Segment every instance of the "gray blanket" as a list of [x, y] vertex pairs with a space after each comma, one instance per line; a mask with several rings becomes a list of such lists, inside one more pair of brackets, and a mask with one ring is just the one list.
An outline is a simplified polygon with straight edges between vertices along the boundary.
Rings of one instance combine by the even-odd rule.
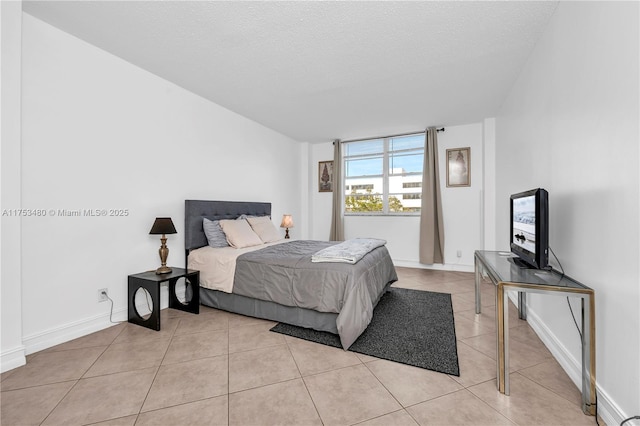
[[245, 296], [277, 303], [288, 306], [294, 306], [324, 312], [338, 313], [336, 324], [343, 348], [347, 349], [367, 327], [373, 315], [373, 309], [387, 284], [397, 280], [396, 272], [388, 252], [385, 246], [378, 247], [366, 255], [357, 264], [331, 263], [313, 263], [310, 258], [315, 252], [338, 243], [319, 241], [292, 241], [244, 254], [237, 259], [233, 293]]

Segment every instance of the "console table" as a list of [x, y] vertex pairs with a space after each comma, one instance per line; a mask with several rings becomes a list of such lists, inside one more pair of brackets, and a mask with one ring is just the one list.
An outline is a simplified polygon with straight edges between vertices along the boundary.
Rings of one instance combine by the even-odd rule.
[[595, 334], [595, 295], [592, 289], [554, 270], [541, 270], [524, 268], [515, 264], [510, 253], [490, 251], [475, 251], [474, 257], [475, 265], [475, 287], [476, 313], [481, 314], [481, 297], [480, 286], [483, 271], [497, 288], [496, 293], [497, 364], [497, 388], [502, 393], [509, 396], [509, 364], [508, 341], [509, 337], [508, 316], [509, 301], [506, 292], [510, 290], [518, 290], [518, 309], [520, 318], [526, 320], [526, 293], [538, 293], [572, 297], [579, 297], [581, 301], [582, 357], [582, 409], [585, 414], [596, 415]]

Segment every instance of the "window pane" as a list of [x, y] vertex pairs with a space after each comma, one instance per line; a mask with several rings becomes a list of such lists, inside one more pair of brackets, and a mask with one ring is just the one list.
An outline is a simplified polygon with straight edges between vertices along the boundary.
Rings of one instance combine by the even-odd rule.
[[357, 155], [374, 154], [383, 153], [384, 141], [383, 139], [373, 139], [375, 140], [370, 140], [355, 142], [348, 142], [343, 145], [344, 151], [344, 156], [347, 157]]
[[424, 149], [425, 141], [425, 134], [416, 134], [418, 135], [413, 135], [398, 137], [391, 138], [389, 144], [389, 150], [392, 151], [402, 150], [409, 149]]
[[424, 155], [423, 151], [417, 153], [397, 154], [391, 154], [389, 160], [390, 174], [397, 174], [417, 172], [422, 172], [423, 168]]
[[345, 177], [354, 176], [360, 176], [383, 175], [383, 159], [382, 155], [377, 157], [372, 157], [360, 159], [349, 159], [345, 161]]

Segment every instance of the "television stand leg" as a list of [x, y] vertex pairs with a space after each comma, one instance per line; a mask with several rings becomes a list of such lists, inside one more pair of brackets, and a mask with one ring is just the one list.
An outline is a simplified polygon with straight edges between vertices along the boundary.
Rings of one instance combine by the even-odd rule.
[[524, 292], [518, 292], [518, 303], [519, 319], [524, 320], [526, 321], [527, 317], [526, 297], [526, 293]]

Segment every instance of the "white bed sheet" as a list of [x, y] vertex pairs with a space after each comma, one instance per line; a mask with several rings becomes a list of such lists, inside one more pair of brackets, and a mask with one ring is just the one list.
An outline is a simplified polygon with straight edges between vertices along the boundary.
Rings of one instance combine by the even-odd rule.
[[189, 253], [187, 265], [188, 269], [194, 269], [200, 271], [200, 286], [210, 289], [222, 291], [228, 293], [232, 293], [236, 266], [236, 259], [242, 254], [277, 244], [285, 243], [289, 240], [281, 240], [275, 242], [239, 249], [231, 247], [215, 248], [208, 246], [202, 247], [192, 251]]

